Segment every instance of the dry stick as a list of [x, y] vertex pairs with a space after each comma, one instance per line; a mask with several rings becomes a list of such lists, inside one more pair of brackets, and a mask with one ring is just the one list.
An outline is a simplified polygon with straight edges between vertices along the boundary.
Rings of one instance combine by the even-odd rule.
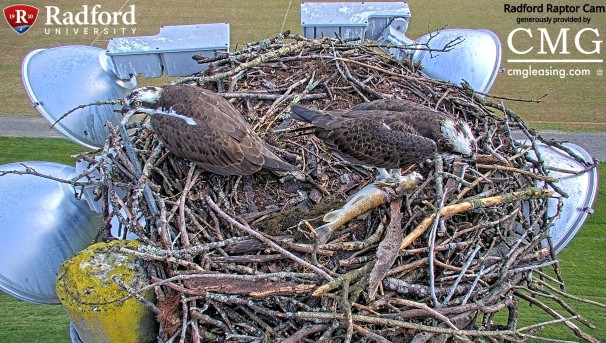
[[21, 175], [31, 175], [48, 179], [62, 183], [70, 184], [74, 186], [82, 186], [93, 185], [97, 183], [96, 181], [92, 181], [82, 182], [72, 179], [69, 180], [55, 177], [41, 173], [24, 163], [19, 164], [24, 167], [25, 171], [14, 170], [8, 171], [0, 171], [0, 177], [8, 174]]
[[[305, 77], [300, 80], [294, 83], [290, 86], [288, 88], [280, 97], [275, 100], [265, 112], [265, 114], [257, 121], [253, 127], [256, 132], [260, 127], [264, 125], [268, 117], [274, 114], [276, 108], [286, 100], [292, 97], [291, 93], [297, 88], [310, 80], [310, 78]], [[271, 121], [268, 125], [269, 127], [278, 116], [274, 116], [274, 120]], [[313, 80], [313, 76], [312, 74], [311, 80]]]
[[451, 201], [449, 205], [453, 205], [457, 202], [461, 200], [465, 195], [466, 194], [475, 188], [479, 183], [488, 179], [494, 172], [495, 171], [490, 170], [484, 174], [480, 174], [480, 177], [476, 178], [471, 184], [460, 192], [459, 193], [455, 198], [455, 199]]
[[303, 339], [309, 335], [319, 332], [324, 331], [328, 326], [324, 324], [317, 324], [315, 325], [305, 326], [300, 329], [289, 337], [281, 341], [280, 343], [297, 343], [303, 341]]
[[[484, 330], [465, 330], [439, 327], [413, 323], [399, 320], [384, 318], [362, 315], [352, 315], [353, 322], [364, 323], [375, 325], [379, 325], [387, 327], [394, 327], [452, 335], [487, 337], [500, 337], [515, 336], [517, 331], [511, 330], [498, 330], [494, 331]], [[328, 312], [311, 312], [302, 311], [298, 312], [275, 313], [276, 317], [309, 320], [314, 319], [337, 320], [342, 321], [346, 320], [346, 316], [340, 313]]]
[[591, 300], [582, 298], [568, 293], [561, 290], [549, 284], [542, 280], [536, 278], [532, 278], [534, 282], [537, 282], [555, 292], [565, 297], [581, 302], [604, 308], [606, 308], [606, 304]]
[[140, 295], [140, 293], [136, 290], [128, 286], [125, 282], [120, 279], [115, 275], [113, 275], [112, 280], [122, 288], [129, 293], [129, 295], [134, 297], [135, 298], [147, 307], [153, 311], [155, 315], [159, 315], [161, 314], [161, 310], [152, 302]]
[[328, 281], [333, 281], [334, 279], [323, 270], [296, 256], [280, 246], [273, 241], [257, 231], [251, 228], [246, 224], [242, 224], [230, 216], [218, 207], [210, 197], [206, 195], [205, 200], [208, 205], [224, 219], [239, 229], [258, 239], [283, 255], [301, 265], [314, 271]]
[[132, 250], [124, 248], [119, 248], [118, 251], [126, 254], [130, 254], [139, 258], [143, 260], [151, 261], [155, 260], [182, 265], [188, 267], [188, 266], [197, 271], [203, 272], [205, 270], [197, 264], [190, 261], [188, 261], [178, 258], [170, 256], [161, 256], [150, 254], [143, 252]]
[[243, 311], [250, 318], [256, 323], [262, 327], [264, 331], [269, 333], [274, 336], [278, 336], [275, 330], [268, 324], [247, 307], [243, 306], [239, 306], [239, 309]]
[[428, 306], [427, 304], [408, 300], [404, 299], [394, 299], [396, 304], [416, 308], [425, 311], [432, 316], [442, 321], [449, 327], [456, 330], [458, 329], [456, 325], [446, 316], [434, 309]]
[[189, 311], [189, 312], [191, 316], [196, 318], [201, 321], [201, 322], [210, 324], [215, 327], [219, 328], [228, 333], [229, 329], [222, 321], [218, 320], [217, 320], [206, 314], [202, 313], [200, 309], [196, 307], [191, 307]]
[[448, 301], [450, 301], [450, 300], [454, 294], [457, 286], [466, 272], [469, 267], [474, 260], [475, 256], [482, 246], [478, 245], [475, 248], [472, 252], [467, 261], [463, 266], [462, 269], [454, 283], [452, 284], [450, 292], [447, 295], [444, 299], [442, 303], [443, 305], [447, 305]]
[[153, 196], [151, 190], [145, 181], [148, 177], [142, 173], [142, 169], [136, 154], [124, 125], [119, 124], [119, 133], [122, 139], [122, 143], [127, 152], [129, 159], [133, 166], [136, 178], [143, 184], [143, 194], [152, 215], [156, 216], [158, 212], [158, 208]]
[[[550, 343], [578, 343], [578, 341], [561, 340], [557, 339], [543, 337], [529, 334], [526, 334], [520, 333], [521, 336], [525, 338], [532, 339], [534, 343], [535, 342], [544, 341]], [[521, 341], [524, 342], [526, 341]]]
[[[343, 62], [343, 71], [346, 77], [356, 85], [368, 93], [373, 95], [376, 99], [383, 99], [387, 97], [389, 97], [384, 94], [382, 94], [374, 90], [353, 76], [350, 71], [345, 62]], [[338, 66], [338, 61], [337, 63], [337, 68]]]
[[340, 61], [347, 62], [364, 66], [368, 68], [373, 69], [387, 75], [394, 76], [404, 79], [416, 81], [419, 80], [419, 81], [436, 82], [443, 84], [445, 82], [436, 81], [438, 80], [422, 77], [414, 76], [409, 76], [401, 73], [397, 73], [375, 66], [364, 63], [359, 61], [346, 58], [339, 57], [335, 57], [335, 59]]
[[545, 291], [541, 290], [537, 290], [527, 287], [519, 287], [522, 289], [530, 293], [534, 297], [541, 296], [551, 300], [555, 302], [559, 305], [571, 315], [576, 316], [579, 321], [586, 326], [591, 329], [595, 329], [595, 326], [579, 314], [569, 305], [566, 302], [555, 295]]
[[434, 217], [428, 244], [429, 246], [428, 254], [429, 260], [429, 281], [430, 293], [434, 306], [435, 307], [439, 307], [440, 303], [437, 298], [435, 290], [435, 269], [434, 265], [435, 255], [434, 251], [438, 225], [440, 220], [440, 215], [444, 205], [445, 197], [447, 193], [444, 191], [442, 181], [443, 183], [443, 162], [442, 157], [437, 153], [434, 159], [435, 174], [434, 181], [435, 183], [436, 197], [439, 201], [438, 208]]
[[112, 105], [119, 104], [121, 100], [108, 100], [106, 101], [99, 101], [92, 103], [80, 105], [70, 110], [65, 113], [54, 122], [53, 123], [50, 128], [52, 129], [58, 122], [62, 120], [70, 114], [79, 109], [82, 109], [86, 107], [93, 106], [108, 105]]
[[401, 273], [418, 268], [422, 266], [429, 261], [427, 257], [425, 257], [410, 263], [401, 265], [390, 270], [386, 275], [387, 276], [392, 276], [392, 275]]
[[134, 254], [141, 253], [140, 257], [146, 256], [146, 254], [157, 257], [152, 257], [155, 259], [169, 257], [190, 258], [209, 251], [215, 249], [221, 248], [233, 244], [252, 239], [249, 237], [245, 236], [243, 237], [235, 237], [221, 241], [214, 242], [196, 245], [185, 249], [180, 249], [168, 250], [148, 245], [142, 245], [138, 247], [138, 251], [129, 250], [121, 247], [120, 251]]
[[498, 165], [492, 165], [478, 164], [476, 167], [479, 169], [485, 169], [505, 171], [509, 172], [522, 174], [530, 177], [535, 179], [550, 182], [558, 182], [559, 179], [546, 176], [537, 174], [529, 171], [516, 168]]
[[370, 101], [356, 86], [356, 84], [347, 77], [342, 69], [338, 60], [336, 60], [336, 51], [334, 51], [335, 59], [335, 64], [337, 68], [338, 71], [344, 79], [349, 80], [352, 89], [362, 98], [364, 102], [368, 102]]
[[186, 299], [182, 293], [181, 295], [182, 315], [182, 320], [181, 318], [182, 324], [180, 341], [180, 343], [184, 343], [186, 338], [187, 330], [187, 326], [189, 314], [188, 308], [187, 304]]
[[380, 343], [390, 343], [392, 342], [366, 328], [356, 324], [353, 324], [353, 329], [358, 332], [358, 333], [375, 342]]
[[471, 286], [469, 290], [463, 299], [461, 304], [464, 305], [465, 305], [471, 296], [480, 279], [484, 274], [484, 266], [482, 266], [479, 271]]
[[344, 283], [350, 283], [361, 278], [370, 272], [374, 266], [375, 262], [374, 261], [368, 263], [362, 267], [349, 272], [340, 276], [332, 281], [317, 288], [312, 294], [312, 296], [317, 297], [329, 291], [337, 288]]
[[[561, 320], [565, 318], [560, 314], [542, 302], [517, 290], [514, 290], [514, 294], [522, 299], [526, 300], [530, 303], [535, 305], [547, 313], [555, 318]], [[563, 323], [578, 337], [588, 342], [595, 343], [599, 343], [599, 340], [595, 339], [595, 338], [579, 329], [577, 326], [570, 321], [564, 321]]]
[[[441, 217], [445, 218], [477, 208], [481, 208], [505, 204], [522, 200], [545, 198], [553, 196], [554, 192], [550, 190], [530, 187], [522, 191], [484, 198], [447, 206], [443, 208], [440, 212]], [[404, 249], [424, 233], [425, 233], [433, 222], [437, 214], [434, 213], [422, 221], [410, 234], [406, 236], [401, 245], [400, 250]]]
[[344, 338], [344, 343], [350, 343], [352, 338], [354, 329], [353, 328], [353, 323], [351, 307], [352, 306], [349, 300], [349, 282], [344, 282], [342, 286], [342, 296], [340, 302], [343, 311], [345, 316], [345, 320], [347, 327], [345, 339]]
[[288, 54], [299, 50], [305, 47], [310, 47], [320, 46], [327, 41], [327, 38], [321, 38], [311, 41], [301, 41], [287, 45], [277, 50], [266, 53], [248, 62], [243, 63], [237, 66], [237, 67], [226, 72], [216, 74], [212, 76], [204, 77], [199, 77], [195, 76], [182, 78], [174, 82], [174, 84], [180, 84], [194, 81], [199, 85], [216, 82], [237, 74], [243, 70], [260, 65], [262, 63]]
[[[224, 93], [220, 93], [218, 94], [228, 99], [231, 98], [256, 99], [259, 100], [276, 100], [284, 96], [280, 94], [261, 93], [241, 92], [226, 92]], [[328, 97], [328, 93], [316, 93], [312, 94], [293, 94], [292, 96], [301, 100], [314, 100], [323, 99]]]
[[183, 189], [180, 197], [178, 202], [179, 218], [178, 222], [180, 221], [179, 229], [182, 237], [181, 238], [183, 247], [187, 248], [191, 246], [189, 238], [187, 231], [185, 219], [185, 205], [189, 191], [197, 181], [202, 172], [198, 170], [196, 174], [193, 173], [196, 168], [196, 164], [192, 163], [188, 172], [185, 185]]

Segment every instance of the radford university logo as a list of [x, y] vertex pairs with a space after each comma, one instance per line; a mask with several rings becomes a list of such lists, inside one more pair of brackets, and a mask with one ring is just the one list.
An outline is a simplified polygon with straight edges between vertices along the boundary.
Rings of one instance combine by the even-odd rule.
[[22, 35], [29, 30], [34, 23], [37, 17], [38, 13], [38, 8], [28, 5], [20, 4], [4, 7], [4, 15], [9, 25], [18, 33]]

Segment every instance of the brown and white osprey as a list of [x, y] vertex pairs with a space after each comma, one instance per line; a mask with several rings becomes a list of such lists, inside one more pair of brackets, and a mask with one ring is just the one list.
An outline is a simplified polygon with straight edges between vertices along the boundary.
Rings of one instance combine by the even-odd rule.
[[126, 114], [141, 113], [149, 114], [152, 128], [170, 152], [180, 157], [194, 162], [207, 171], [222, 175], [249, 175], [263, 168], [278, 172], [293, 171], [297, 168], [287, 163], [271, 151], [255, 133], [241, 115], [229, 102], [219, 95], [196, 86], [184, 85], [167, 85], [160, 87], [146, 87], [135, 89], [125, 97], [122, 113]]
[[470, 157], [475, 151], [476, 141], [469, 125], [463, 121], [447, 114], [438, 112], [407, 100], [394, 99], [392, 100], [378, 100], [358, 105], [347, 111], [323, 111], [311, 109], [296, 105], [291, 106], [291, 117], [312, 124], [314, 134], [345, 160], [353, 164], [370, 166], [378, 168], [382, 178], [390, 177], [384, 169], [395, 169], [406, 168], [434, 157], [435, 153], [460, 155]]

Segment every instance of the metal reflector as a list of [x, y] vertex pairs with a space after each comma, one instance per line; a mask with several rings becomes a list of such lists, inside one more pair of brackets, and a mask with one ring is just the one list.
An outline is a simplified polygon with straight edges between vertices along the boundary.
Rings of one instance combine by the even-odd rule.
[[[54, 123], [66, 112], [78, 106], [102, 101], [119, 99], [136, 87], [136, 78], [124, 80], [118, 78], [111, 64], [107, 60], [104, 50], [89, 46], [62, 46], [53, 48], [34, 50], [25, 56], [22, 66], [22, 77], [25, 88], [34, 106], [50, 124]], [[106, 126], [107, 121], [117, 125], [122, 117], [117, 111], [121, 107], [113, 105], [99, 105], [86, 107], [75, 111], [57, 123], [54, 127], [71, 140], [88, 148], [99, 148], [105, 143], [108, 133]]]
[[433, 78], [459, 84], [464, 80], [475, 90], [486, 94], [492, 86], [499, 70], [501, 58], [501, 45], [497, 36], [492, 32], [488, 30], [454, 29], [447, 29], [425, 35], [415, 41], [421, 45], [425, 44], [431, 49], [441, 49], [451, 42], [456, 42], [451, 51], [443, 52], [433, 52], [426, 50], [417, 50], [413, 56], [413, 61], [422, 64], [424, 73]]
[[[585, 149], [572, 143], [564, 143], [565, 147], [584, 161], [587, 165], [573, 158], [567, 153], [557, 148], [540, 143], [538, 143], [539, 153], [543, 159], [545, 168], [549, 171], [549, 176], [560, 180], [555, 185], [569, 196], [561, 199], [562, 205], [560, 209], [560, 215], [551, 228], [549, 233], [555, 252], [558, 253], [567, 246], [579, 230], [592, 210], [593, 203], [597, 194], [598, 180], [597, 167], [587, 168], [594, 164], [593, 158]], [[558, 199], [551, 198], [548, 203], [548, 215], [553, 216], [557, 214]], [[531, 157], [537, 158], [533, 151]]]
[[497, 36], [492, 32], [488, 30], [458, 29], [445, 29], [427, 34], [414, 41], [405, 36], [407, 22], [402, 19], [394, 19], [379, 38], [379, 43], [388, 43], [399, 47], [383, 49], [397, 59], [405, 59], [409, 58], [414, 62], [422, 65], [424, 73], [433, 78], [457, 84], [466, 81], [474, 90], [484, 93], [488, 92], [497, 76], [501, 60], [501, 45]]
[[[0, 290], [20, 299], [35, 303], [53, 304], [59, 302], [55, 292], [55, 284], [58, 271], [65, 260], [89, 245], [102, 224], [100, 215], [91, 211], [85, 201], [77, 199], [72, 186], [47, 178], [31, 175], [6, 174], [0, 178], [0, 233]], [[23, 162], [0, 165], [0, 171], [25, 171], [24, 164], [40, 173], [61, 179], [69, 179], [75, 176], [75, 169], [69, 166], [50, 162]]]

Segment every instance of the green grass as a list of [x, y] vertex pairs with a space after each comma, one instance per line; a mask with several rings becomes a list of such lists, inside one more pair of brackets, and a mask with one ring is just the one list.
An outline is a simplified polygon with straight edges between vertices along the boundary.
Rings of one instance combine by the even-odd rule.
[[[198, 23], [229, 22], [231, 27], [231, 45], [233, 50], [243, 43], [275, 36], [284, 27], [300, 34], [300, 2], [287, 0], [250, 1], [236, 0], [218, 6], [215, 0], [181, 0], [170, 5], [161, 0], [139, 1], [110, 0], [103, 2], [103, 10], [114, 11], [124, 4], [136, 4], [136, 36], [158, 34], [159, 26]], [[528, 122], [555, 128], [568, 129], [606, 130], [606, 116], [602, 110], [604, 78], [596, 75], [598, 69], [605, 69], [603, 64], [568, 65], [564, 68], [588, 68], [593, 74], [587, 77], [570, 77], [563, 79], [556, 77], [530, 77], [510, 76], [505, 73], [499, 74], [490, 93], [515, 98], [538, 98], [547, 94], [543, 104], [521, 103], [505, 101], [506, 105], [514, 109]], [[520, 27], [515, 21], [519, 14], [503, 13], [503, 4], [511, 2], [506, 0], [468, 0], [455, 3], [445, 0], [408, 2], [412, 13], [411, 21], [407, 34], [411, 38], [417, 38], [426, 33], [443, 27], [456, 28], [486, 28], [495, 32], [500, 38], [503, 53], [502, 66], [506, 69], [518, 68], [527, 66], [506, 62], [515, 56], [507, 45], [507, 37], [513, 29]], [[20, 69], [22, 59], [29, 51], [38, 48], [75, 44], [93, 45], [104, 49], [112, 35], [48, 35], [44, 33], [45, 6], [49, 2], [40, 0], [32, 0], [27, 3], [41, 8], [38, 21], [23, 37], [15, 33], [5, 24], [1, 25], [0, 44], [4, 52], [0, 65], [0, 112], [11, 114], [36, 114], [21, 84]], [[534, 52], [539, 50], [538, 32], [534, 31], [534, 37], [525, 39], [521, 34], [515, 42], [520, 50], [534, 44]], [[570, 31], [568, 41], [571, 53], [567, 58], [584, 57], [574, 51], [574, 34], [585, 24], [566, 24]], [[593, 19], [590, 27], [597, 27], [603, 36], [606, 27], [601, 14], [586, 14]], [[80, 10], [83, 2], [71, 2], [63, 1], [59, 3], [62, 10]], [[169, 78], [149, 79], [139, 78], [141, 86], [166, 83]], [[555, 41], [561, 25], [551, 25], [547, 28]], [[597, 38], [586, 35], [582, 41], [586, 50], [591, 46], [589, 41]], [[562, 67], [562, 65], [534, 64], [536, 68]], [[569, 4], [568, 0], [552, 0], [550, 4]], [[537, 24], [523, 24], [534, 30], [545, 25]], [[525, 57], [536, 58], [547, 58], [533, 54]], [[10, 3], [6, 0], [0, 0], [5, 7]]]
[[0, 137], [0, 145], [1, 149], [0, 158], [0, 164], [4, 164], [13, 162], [32, 161], [51, 161], [71, 165], [77, 160], [70, 156], [87, 150], [86, 149], [66, 139], [60, 138], [37, 138], [5, 137]]
[[63, 307], [59, 305], [45, 305], [33, 304], [23, 301], [18, 300], [0, 292], [0, 313], [2, 313], [2, 317], [0, 329], [0, 342], [7, 343], [17, 342], [22, 343], [56, 343], [69, 342], [69, 320]]

